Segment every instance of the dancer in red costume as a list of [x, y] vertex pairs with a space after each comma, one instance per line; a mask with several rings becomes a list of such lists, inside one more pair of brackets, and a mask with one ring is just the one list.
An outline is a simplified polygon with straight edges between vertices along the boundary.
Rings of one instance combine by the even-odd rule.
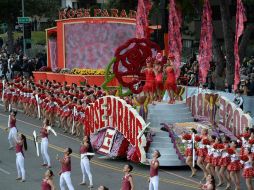
[[165, 67], [165, 72], [167, 77], [165, 85], [165, 90], [169, 91], [168, 92], [168, 94], [170, 98], [169, 104], [173, 104], [175, 102], [174, 97], [174, 92], [175, 92], [177, 88], [176, 84], [176, 80], [174, 68], [172, 64], [172, 59], [174, 59], [174, 57], [170, 55], [169, 54], [167, 61], [167, 63]]
[[160, 102], [162, 99], [162, 94], [164, 89], [163, 82], [163, 72], [162, 61], [163, 57], [161, 53], [159, 53], [156, 55], [155, 66], [154, 68], [156, 76], [155, 78], [155, 82], [156, 90], [157, 100]]
[[148, 57], [146, 61], [147, 67], [142, 70], [141, 72], [144, 72], [146, 77], [145, 86], [144, 84], [143, 90], [146, 96], [149, 97], [150, 104], [151, 103], [153, 102], [153, 98], [155, 90], [155, 75], [154, 71], [152, 67], [153, 62], [151, 57]]
[[237, 142], [232, 140], [230, 148], [229, 147], [227, 151], [228, 153], [230, 158], [230, 162], [227, 167], [227, 169], [229, 172], [230, 177], [231, 181], [235, 186], [235, 188], [236, 190], [240, 190], [240, 171], [241, 167], [240, 160], [239, 156], [236, 150], [237, 146]]
[[134, 184], [132, 175], [129, 173], [133, 170], [133, 166], [129, 164], [128, 164], [124, 166], [123, 171], [125, 175], [124, 176], [122, 179], [122, 183], [121, 190], [134, 190]]
[[209, 174], [206, 178], [206, 183], [205, 184], [201, 184], [200, 187], [200, 189], [205, 190], [214, 190], [215, 188], [215, 180], [214, 176], [213, 176]]
[[251, 149], [249, 148], [248, 147], [245, 151], [243, 156], [241, 156], [241, 163], [243, 164], [244, 170], [243, 168], [243, 172], [242, 174], [246, 181], [247, 189], [249, 190], [253, 190], [252, 179], [254, 176], [253, 159], [252, 160]]
[[201, 134], [201, 136], [197, 136], [195, 137], [195, 141], [196, 141], [198, 145], [197, 152], [197, 157], [198, 157], [197, 161], [197, 165], [202, 169], [204, 173], [204, 178], [202, 179], [205, 179], [206, 178], [208, 174], [206, 170], [204, 160], [207, 154], [207, 150], [206, 145], [210, 144], [209, 143], [209, 142], [207, 134], [208, 136], [208, 130], [206, 129], [202, 129]]
[[[182, 142], [186, 144], [185, 154], [186, 158], [186, 164], [190, 167], [192, 172], [191, 177], [195, 176], [197, 171], [193, 166], [193, 148], [192, 135], [188, 133], [186, 133], [182, 135]], [[196, 132], [195, 130], [194, 133]]]
[[[229, 174], [227, 170], [227, 166], [228, 166], [230, 162], [230, 158], [227, 149], [228, 151], [228, 147], [229, 149], [231, 139], [227, 136], [225, 136], [223, 140], [224, 149], [222, 149], [222, 155], [219, 163], [220, 167], [220, 169], [219, 174], [222, 180], [222, 185], [226, 180], [227, 184], [227, 185], [225, 189], [229, 189], [230, 187], [230, 178]], [[226, 171], [226, 176], [225, 174]]]
[[47, 170], [44, 175], [44, 179], [42, 181], [41, 186], [41, 190], [54, 190], [56, 189], [53, 181], [53, 175], [54, 177], [53, 171], [49, 170]]
[[206, 146], [208, 150], [208, 151], [207, 155], [205, 159], [206, 167], [206, 171], [213, 176], [215, 176], [214, 166], [213, 168], [212, 163], [212, 162], [214, 150], [213, 146], [215, 142], [216, 136], [213, 135], [209, 137], [210, 145], [206, 145]]

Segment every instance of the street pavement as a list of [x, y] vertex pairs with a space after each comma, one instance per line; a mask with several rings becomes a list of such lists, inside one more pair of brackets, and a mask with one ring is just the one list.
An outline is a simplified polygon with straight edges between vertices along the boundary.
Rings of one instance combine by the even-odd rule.
[[[0, 107], [0, 186], [0, 190], [40, 190], [41, 181], [46, 170], [46, 169], [41, 166], [42, 162], [42, 158], [37, 156], [35, 146], [32, 137], [33, 130], [36, 130], [39, 134], [39, 129], [42, 125], [42, 121], [26, 116], [20, 112], [18, 112], [16, 124], [19, 132], [25, 134], [28, 139], [28, 151], [25, 151], [25, 159], [26, 179], [25, 183], [18, 182], [15, 180], [17, 176], [15, 162], [16, 156], [14, 150], [8, 150], [9, 145], [7, 137], [8, 137], [8, 133], [3, 129], [7, 127], [8, 113], [3, 111], [2, 107]], [[52, 169], [55, 175], [54, 180], [57, 189], [59, 189], [59, 178], [58, 173], [60, 170], [60, 165], [58, 161], [55, 160], [57, 154], [62, 158], [64, 148], [69, 147], [73, 149], [72, 160], [72, 169], [71, 176], [73, 185], [76, 190], [82, 190], [89, 188], [86, 186], [78, 186], [82, 179], [82, 175], [80, 167], [80, 157], [78, 153], [79, 151], [80, 139], [62, 133], [62, 129], [56, 128], [55, 129], [59, 135], [56, 137], [52, 135], [49, 136], [49, 149], [48, 151], [51, 159]], [[91, 161], [91, 168], [93, 176], [94, 188], [92, 188], [97, 190], [98, 186], [103, 185], [107, 186], [110, 190], [119, 190], [121, 187], [121, 181], [123, 176], [122, 167], [129, 162], [122, 160], [114, 160], [108, 159], [101, 155], [96, 155]], [[203, 173], [198, 172], [196, 178], [189, 178], [190, 170], [186, 167], [169, 167], [165, 168], [161, 168], [159, 172], [160, 179], [159, 190], [183, 190], [198, 189], [199, 183]], [[134, 167], [132, 174], [134, 180], [135, 190], [144, 190], [148, 189], [149, 166], [131, 163]], [[242, 184], [243, 190], [246, 186]], [[88, 184], [88, 176], [86, 180]]]

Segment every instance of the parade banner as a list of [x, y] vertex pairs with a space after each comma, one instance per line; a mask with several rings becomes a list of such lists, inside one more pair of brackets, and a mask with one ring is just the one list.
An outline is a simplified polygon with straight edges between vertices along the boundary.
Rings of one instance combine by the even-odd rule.
[[138, 0], [138, 4], [136, 20], [136, 38], [149, 38], [149, 34], [148, 27], [149, 26], [148, 17], [151, 7], [151, 5], [150, 0]]
[[203, 12], [201, 28], [201, 32], [199, 50], [199, 54], [198, 58], [199, 66], [199, 77], [200, 81], [202, 84], [206, 83], [206, 78], [210, 67], [210, 63], [212, 60], [212, 37], [213, 33], [212, 16], [212, 12], [209, 0], [205, 0], [203, 8]]
[[86, 135], [94, 134], [101, 130], [101, 129], [106, 127], [110, 127], [122, 133], [132, 146], [136, 147], [140, 163], [146, 161], [146, 154], [144, 148], [146, 145], [146, 138], [143, 134], [139, 139], [139, 135], [142, 131], [146, 125], [145, 121], [143, 119], [134, 108], [133, 108], [123, 100], [117, 97], [113, 96], [106, 96], [96, 100], [96, 101], [88, 106], [85, 111], [85, 115], [86, 115], [84, 123], [85, 128], [84, 130]]
[[236, 90], [238, 89], [238, 85], [240, 81], [240, 65], [239, 50], [239, 46], [238, 48], [239, 43], [239, 39], [242, 34], [243, 34], [244, 28], [244, 24], [247, 20], [245, 13], [244, 4], [243, 6], [242, 0], [237, 0], [237, 6], [236, 19], [235, 42], [234, 46], [235, 64], [235, 73], [234, 86], [234, 90]]
[[243, 110], [239, 108], [237, 108], [235, 104], [231, 101], [225, 97], [221, 96], [217, 94], [204, 93], [200, 93], [198, 94], [197, 94], [187, 98], [186, 102], [188, 106], [189, 106], [193, 116], [204, 116], [208, 118], [218, 126], [222, 126], [229, 130], [230, 131], [236, 136], [237, 136], [242, 133], [245, 127], [251, 127], [252, 125], [252, 119], [249, 114], [245, 114]]
[[169, 0], [170, 5], [169, 6], [169, 15], [168, 34], [169, 54], [173, 55], [174, 56], [174, 60], [173, 64], [175, 68], [176, 77], [177, 79], [180, 75], [181, 58], [182, 52], [182, 42], [181, 29], [182, 21], [180, 12], [179, 8], [177, 11], [176, 7], [175, 0]]

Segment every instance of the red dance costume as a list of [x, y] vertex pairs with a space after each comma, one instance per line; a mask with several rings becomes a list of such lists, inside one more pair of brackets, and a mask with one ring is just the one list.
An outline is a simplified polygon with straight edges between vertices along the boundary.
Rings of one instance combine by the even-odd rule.
[[244, 169], [243, 167], [243, 172], [242, 174], [244, 178], [250, 178], [254, 177], [254, 169], [252, 163], [251, 161], [250, 163], [248, 156], [245, 155], [245, 157], [244, 155], [242, 159], [241, 157], [242, 161], [241, 161], [243, 164]]
[[209, 144], [209, 140], [207, 143], [207, 138], [207, 136], [203, 136], [201, 137], [197, 136], [196, 135], [195, 140], [198, 144], [197, 153], [196, 153], [198, 157], [206, 157], [206, 156], [208, 152], [207, 148], [206, 147], [206, 146], [208, 142]]
[[230, 162], [227, 167], [227, 170], [231, 172], [232, 171], [240, 171], [241, 167], [240, 159], [238, 155], [237, 156], [235, 150], [230, 148], [229, 150], [228, 148], [228, 152], [230, 156]]
[[215, 149], [213, 153], [212, 161], [212, 165], [215, 166], [213, 167], [220, 166], [220, 162], [221, 156], [222, 156], [221, 151], [224, 147], [224, 145], [222, 144], [214, 144], [213, 147]]
[[155, 90], [155, 74], [153, 70], [151, 69], [146, 69], [145, 71], [146, 79], [145, 86], [144, 84], [143, 91], [146, 92], [154, 92]]
[[229, 155], [227, 149], [229, 145], [226, 143], [224, 145], [224, 150], [222, 150], [222, 154], [219, 164], [221, 166], [227, 167], [229, 164], [231, 160]]
[[155, 85], [156, 83], [156, 89], [158, 89], [162, 91], [164, 89], [163, 82], [163, 74], [164, 73], [161, 72], [157, 73], [156, 78]]
[[214, 148], [213, 150], [213, 145], [206, 145], [207, 149], [207, 154], [204, 161], [207, 163], [212, 163], [213, 154], [214, 150], [213, 152]]
[[61, 172], [62, 173], [66, 172], [70, 172], [71, 170], [71, 157], [69, 156], [65, 156], [63, 159], [64, 162], [62, 163]]
[[185, 155], [186, 157], [194, 155], [193, 154], [193, 145], [192, 138], [191, 134], [184, 134], [182, 137], [183, 140], [181, 141], [184, 143], [186, 143]]
[[47, 129], [46, 130], [43, 126], [43, 129], [42, 127], [40, 131], [41, 137], [42, 138], [48, 138], [48, 134]]
[[131, 176], [129, 173], [128, 175], [123, 177], [122, 179], [122, 183], [121, 190], [131, 190], [131, 185], [129, 179]]
[[167, 68], [166, 71], [167, 77], [165, 85], [165, 89], [167, 90], [171, 90], [176, 91], [177, 88], [176, 83], [176, 79], [175, 75], [174, 70], [171, 66], [170, 68]]
[[51, 190], [51, 187], [49, 183], [48, 184], [48, 180], [44, 179], [41, 184], [41, 190]]
[[159, 167], [159, 162], [158, 160], [155, 161], [151, 161], [150, 168], [150, 177], [158, 176], [158, 172], [159, 168], [160, 167], [155, 168], [154, 167], [157, 162]]
[[16, 119], [12, 117], [11, 116], [10, 123], [10, 128], [16, 127]]

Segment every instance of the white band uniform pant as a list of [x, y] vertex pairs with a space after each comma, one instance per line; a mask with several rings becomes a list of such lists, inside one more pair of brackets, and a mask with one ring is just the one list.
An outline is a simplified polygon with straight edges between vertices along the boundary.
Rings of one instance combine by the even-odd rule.
[[60, 188], [61, 190], [65, 190], [65, 184], [64, 184], [65, 182], [69, 190], [74, 190], [74, 188], [71, 181], [71, 172], [68, 171], [63, 173], [60, 175]]
[[47, 166], [51, 166], [49, 154], [48, 156], [48, 139], [49, 138], [45, 137], [43, 139], [42, 137], [41, 146], [41, 154], [43, 159], [43, 163], [49, 165]]
[[24, 161], [24, 157], [22, 153], [20, 152], [18, 153], [16, 153], [16, 164], [18, 176], [19, 179], [21, 176], [22, 180], [25, 180], [25, 174]]
[[158, 190], [159, 182], [159, 176], [153, 176], [155, 177], [150, 177], [149, 190]]
[[88, 157], [85, 155], [81, 154], [81, 162], [80, 160], [81, 169], [83, 177], [82, 179], [82, 183], [85, 183], [86, 179], [85, 181], [85, 172], [88, 176], [90, 185], [93, 185], [92, 176], [90, 169], [90, 163]]
[[16, 127], [11, 127], [13, 128], [10, 128], [8, 136], [8, 142], [9, 140], [10, 147], [14, 147], [16, 140], [15, 140], [17, 136], [17, 131]]

